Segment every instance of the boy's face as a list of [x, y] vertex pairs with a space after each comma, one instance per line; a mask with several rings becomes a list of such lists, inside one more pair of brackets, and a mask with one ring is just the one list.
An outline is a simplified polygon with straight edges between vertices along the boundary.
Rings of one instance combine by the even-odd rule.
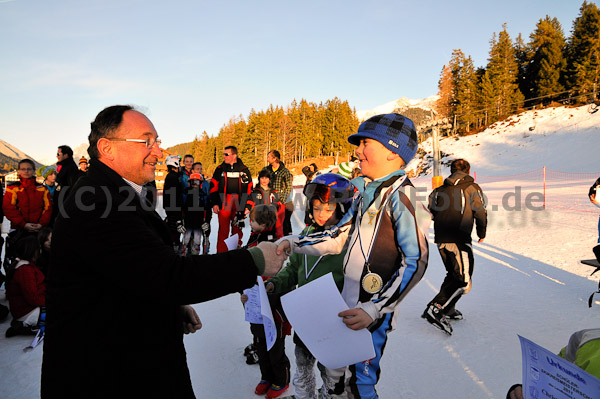
[[187, 170], [190, 170], [194, 162], [194, 159], [191, 157], [185, 157], [183, 163], [184, 161], [184, 165]]
[[336, 204], [334, 203], [330, 204], [321, 202], [319, 199], [313, 199], [313, 218], [316, 224], [320, 226], [336, 224], [338, 221], [335, 216]]
[[361, 172], [370, 179], [374, 180], [386, 176], [395, 171], [400, 169], [403, 164], [403, 159], [385, 147], [378, 141], [368, 138], [362, 138], [355, 152], [359, 160]]
[[203, 172], [203, 166], [201, 165], [195, 165], [192, 170], [193, 174], [194, 173], [202, 174]]
[[265, 230], [266, 229], [266, 225], [264, 224], [259, 224], [255, 221], [254, 220], [250, 220], [250, 226], [252, 231], [255, 232], [261, 232]]
[[261, 177], [260, 180], [260, 186], [265, 187], [267, 187], [269, 185], [270, 181], [271, 180], [267, 177]]

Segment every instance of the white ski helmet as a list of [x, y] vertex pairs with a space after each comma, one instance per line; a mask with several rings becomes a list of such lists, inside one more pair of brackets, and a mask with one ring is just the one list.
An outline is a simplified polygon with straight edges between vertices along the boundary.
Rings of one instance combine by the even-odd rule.
[[168, 166], [170, 166], [178, 168], [180, 167], [180, 157], [176, 155], [170, 155], [165, 158], [165, 164]]

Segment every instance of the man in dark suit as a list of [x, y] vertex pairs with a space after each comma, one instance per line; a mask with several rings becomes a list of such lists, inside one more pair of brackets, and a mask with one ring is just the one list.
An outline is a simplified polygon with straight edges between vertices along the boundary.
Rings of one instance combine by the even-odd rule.
[[201, 326], [200, 318], [189, 304], [206, 301], [251, 287], [259, 274], [274, 275], [280, 268], [286, 255], [276, 255], [276, 246], [272, 243], [260, 244], [257, 249], [232, 251], [216, 255], [180, 257], [174, 253], [168, 228], [146, 199], [143, 186], [154, 179], [157, 162], [162, 156], [155, 128], [146, 116], [129, 106], [111, 106], [100, 112], [92, 123], [88, 150], [91, 160], [90, 172], [73, 186], [56, 220], [52, 245], [52, 259], [47, 282], [47, 320], [42, 369], [41, 398], [194, 398], [183, 342], [183, 333], [196, 332]]

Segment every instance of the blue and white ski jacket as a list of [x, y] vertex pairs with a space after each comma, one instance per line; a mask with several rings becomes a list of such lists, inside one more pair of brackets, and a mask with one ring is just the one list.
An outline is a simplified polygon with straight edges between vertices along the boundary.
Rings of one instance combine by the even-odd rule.
[[[305, 253], [311, 255], [336, 254], [347, 248], [344, 260], [344, 283], [342, 296], [350, 308], [363, 308], [375, 322], [386, 313], [392, 313], [410, 290], [418, 283], [424, 274], [428, 263], [428, 245], [426, 234], [432, 217], [426, 207], [418, 197], [418, 193], [402, 169], [383, 178], [373, 181], [365, 177], [355, 178], [353, 182], [359, 190], [355, 195], [351, 208], [335, 227], [326, 231], [305, 236], [290, 236], [282, 238], [290, 241], [292, 252]], [[363, 278], [368, 272], [366, 264], [369, 259], [370, 271], [382, 277], [384, 287], [378, 292], [372, 295], [363, 289], [361, 283]], [[392, 319], [392, 328], [396, 328], [396, 313]]]

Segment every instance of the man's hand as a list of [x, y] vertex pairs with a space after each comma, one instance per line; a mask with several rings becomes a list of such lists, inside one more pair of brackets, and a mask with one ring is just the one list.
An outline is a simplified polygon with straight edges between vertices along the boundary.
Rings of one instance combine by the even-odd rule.
[[358, 330], [368, 327], [374, 320], [362, 309], [358, 308], [353, 308], [341, 312], [337, 315], [343, 318], [343, 321], [349, 329]]
[[273, 276], [280, 270], [284, 262], [287, 258], [287, 254], [278, 252], [278, 248], [276, 244], [268, 241], [265, 241], [258, 244], [257, 246], [262, 252], [265, 259], [265, 269], [263, 275], [268, 277]]
[[289, 240], [284, 239], [278, 244], [277, 249], [277, 255], [285, 254], [289, 256], [291, 253], [291, 248]]
[[182, 220], [178, 220], [176, 223], [176, 228], [177, 232], [181, 234], [185, 234], [186, 230], [186, 229]]
[[213, 205], [212, 209], [213, 213], [218, 214], [219, 212], [219, 206], [217, 205]]
[[193, 307], [189, 305], [182, 305], [181, 309], [183, 317], [183, 325], [184, 333], [187, 334], [194, 333], [198, 330], [202, 328], [202, 324], [200, 319]]
[[210, 225], [206, 222], [201, 225], [201, 227], [202, 231], [206, 233], [210, 228]]

